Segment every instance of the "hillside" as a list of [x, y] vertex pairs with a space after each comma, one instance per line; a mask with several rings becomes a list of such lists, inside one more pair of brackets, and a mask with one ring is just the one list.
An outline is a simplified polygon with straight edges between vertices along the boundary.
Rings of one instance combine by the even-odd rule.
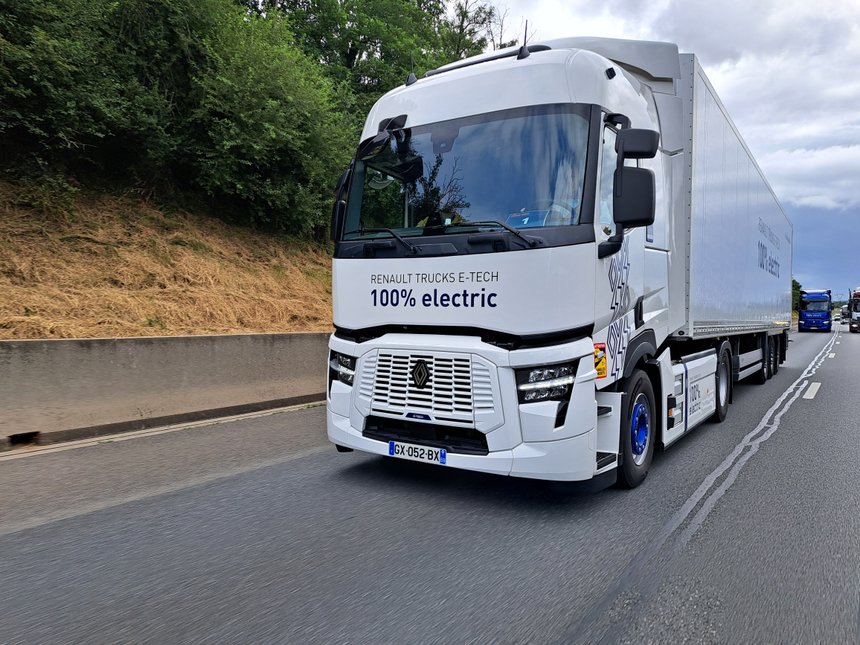
[[314, 331], [331, 329], [331, 263], [326, 249], [303, 242], [228, 225], [215, 218], [181, 212], [164, 212], [143, 200], [127, 197], [77, 196], [72, 214], [48, 216], [16, 205], [17, 193], [13, 185], [0, 183], [0, 339], [111, 337]]

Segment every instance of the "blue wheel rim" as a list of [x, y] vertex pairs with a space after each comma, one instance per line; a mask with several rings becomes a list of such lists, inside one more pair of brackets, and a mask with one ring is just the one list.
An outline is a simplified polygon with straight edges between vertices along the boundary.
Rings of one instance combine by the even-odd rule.
[[646, 396], [641, 393], [635, 399], [630, 424], [631, 446], [635, 465], [641, 465], [644, 461], [646, 457], [650, 438], [650, 420], [649, 407]]

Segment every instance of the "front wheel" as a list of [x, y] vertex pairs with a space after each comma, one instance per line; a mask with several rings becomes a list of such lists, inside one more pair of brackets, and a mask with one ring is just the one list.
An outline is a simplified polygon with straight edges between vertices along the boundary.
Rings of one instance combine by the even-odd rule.
[[655, 413], [655, 399], [652, 385], [647, 375], [642, 370], [634, 370], [625, 384], [625, 390], [622, 400], [622, 409], [624, 413], [621, 429], [620, 444], [621, 460], [618, 482], [624, 488], [634, 488], [641, 484], [647, 475], [653, 458], [654, 446], [657, 436], [657, 417]]

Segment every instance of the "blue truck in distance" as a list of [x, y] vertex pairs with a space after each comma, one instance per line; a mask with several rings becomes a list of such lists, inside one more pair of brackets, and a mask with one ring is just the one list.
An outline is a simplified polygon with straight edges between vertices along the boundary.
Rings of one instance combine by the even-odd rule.
[[831, 331], [832, 325], [831, 313], [832, 305], [832, 299], [831, 290], [800, 290], [799, 307], [798, 332], [813, 330]]

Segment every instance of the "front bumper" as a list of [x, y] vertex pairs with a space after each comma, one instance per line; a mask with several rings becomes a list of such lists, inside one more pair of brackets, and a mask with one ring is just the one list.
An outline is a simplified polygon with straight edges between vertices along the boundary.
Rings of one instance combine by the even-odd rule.
[[830, 331], [832, 328], [832, 323], [828, 321], [798, 321], [798, 330], [821, 330]]
[[[597, 470], [597, 449], [608, 450], [598, 439], [595, 393], [596, 372], [594, 368], [592, 340], [584, 339], [557, 346], [508, 351], [482, 342], [477, 338], [391, 334], [358, 345], [332, 336], [330, 349], [357, 358], [355, 385], [349, 386], [335, 380], [330, 384], [327, 405], [327, 434], [334, 444], [388, 457], [388, 442], [374, 433], [368, 419], [373, 416], [377, 424], [381, 415], [399, 423], [426, 417], [420, 409], [402, 408], [395, 415], [394, 410], [378, 411], [384, 403], [370, 403], [376, 389], [368, 377], [382, 363], [381, 353], [471, 357], [472, 365], [480, 365], [485, 383], [483, 391], [473, 395], [481, 399], [484, 408], [475, 411], [473, 429], [485, 437], [487, 454], [472, 454], [442, 445], [435, 446], [448, 448], [447, 466], [489, 473], [558, 481], [583, 481], [612, 468]], [[518, 400], [515, 369], [554, 364], [576, 360], [578, 366], [568, 405], [564, 410], [554, 401], [520, 404]], [[396, 438], [404, 443], [427, 445], [409, 435]], [[453, 427], [434, 420], [426, 422], [435, 426]]]
[[[596, 473], [596, 430], [592, 429], [584, 433], [570, 438], [553, 441], [522, 443], [512, 449], [492, 452], [486, 455], [467, 455], [448, 452], [446, 466], [495, 474], [556, 481], [579, 481], [591, 479]], [[364, 437], [360, 431], [352, 427], [349, 418], [335, 414], [329, 410], [327, 414], [327, 431], [329, 440], [336, 444], [374, 454], [388, 456], [388, 443]]]

